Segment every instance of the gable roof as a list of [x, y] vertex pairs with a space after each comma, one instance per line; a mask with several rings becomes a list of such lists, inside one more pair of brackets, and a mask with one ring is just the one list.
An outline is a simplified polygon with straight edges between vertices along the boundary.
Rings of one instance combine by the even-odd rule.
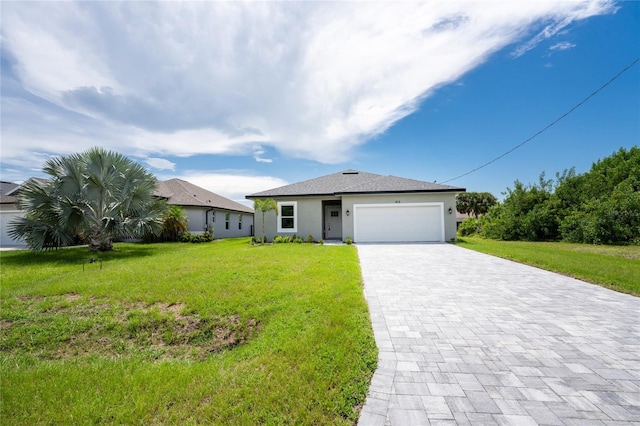
[[47, 184], [48, 180], [43, 178], [31, 177], [24, 182], [20, 184], [4, 181], [0, 181], [0, 204], [14, 204], [18, 202], [18, 197], [21, 190], [26, 183], [33, 181], [41, 185]]
[[158, 182], [154, 195], [159, 197], [166, 198], [169, 205], [192, 206], [197, 206], [215, 208], [253, 214], [255, 212], [251, 208], [214, 193], [191, 183], [180, 179], [175, 178], [168, 180]]
[[15, 189], [21, 185], [15, 183], [4, 181], [0, 181], [0, 195], [10, 195], [11, 192]]
[[17, 202], [17, 197], [11, 195], [20, 185], [10, 182], [4, 181], [0, 181], [0, 204], [11, 204]]
[[340, 172], [301, 182], [248, 195], [246, 198], [297, 196], [333, 196], [351, 194], [407, 193], [426, 192], [464, 192], [465, 188], [456, 187], [392, 176], [387, 176], [353, 170], [346, 170]]

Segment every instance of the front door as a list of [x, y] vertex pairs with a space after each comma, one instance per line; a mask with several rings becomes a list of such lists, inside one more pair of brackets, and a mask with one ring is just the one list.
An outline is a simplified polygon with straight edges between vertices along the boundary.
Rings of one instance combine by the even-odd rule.
[[324, 223], [325, 239], [342, 239], [342, 228], [341, 209], [341, 205], [326, 205], [324, 213]]

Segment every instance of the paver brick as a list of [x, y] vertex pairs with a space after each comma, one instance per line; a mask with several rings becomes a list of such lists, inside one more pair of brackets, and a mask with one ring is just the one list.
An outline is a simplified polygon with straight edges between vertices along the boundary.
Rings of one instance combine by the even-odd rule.
[[458, 384], [444, 383], [429, 383], [427, 384], [430, 394], [436, 396], [465, 396], [465, 391]]
[[527, 415], [522, 415], [507, 414], [503, 415], [493, 415], [498, 425], [513, 426], [538, 426], [538, 423], [531, 417]]
[[376, 343], [380, 351], [378, 366], [359, 420], [359, 426], [452, 424], [463, 425], [501, 424], [632, 425], [640, 419], [640, 332], [637, 321], [640, 299], [548, 272], [444, 244], [421, 245], [357, 245]]

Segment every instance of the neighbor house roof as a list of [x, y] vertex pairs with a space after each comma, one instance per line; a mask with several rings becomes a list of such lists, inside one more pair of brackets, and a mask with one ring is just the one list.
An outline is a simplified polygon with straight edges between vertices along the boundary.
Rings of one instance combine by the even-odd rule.
[[254, 213], [253, 209], [188, 182], [180, 179], [176, 178], [158, 182], [156, 192], [153, 194], [159, 197], [166, 198], [169, 205], [190, 206], [200, 206], [240, 212]]
[[279, 197], [290, 196], [333, 196], [353, 194], [404, 193], [429, 192], [464, 192], [465, 188], [456, 187], [392, 176], [381, 175], [353, 170], [344, 171], [289, 185], [248, 195], [247, 198]]
[[19, 188], [20, 185], [15, 183], [4, 181], [0, 181], [0, 204], [11, 204], [17, 202], [17, 196], [11, 195], [15, 189]]
[[41, 185], [47, 184], [48, 180], [43, 178], [31, 177], [24, 182], [20, 184], [4, 181], [0, 181], [0, 204], [13, 204], [17, 203], [20, 191], [25, 184], [30, 181], [33, 181]]

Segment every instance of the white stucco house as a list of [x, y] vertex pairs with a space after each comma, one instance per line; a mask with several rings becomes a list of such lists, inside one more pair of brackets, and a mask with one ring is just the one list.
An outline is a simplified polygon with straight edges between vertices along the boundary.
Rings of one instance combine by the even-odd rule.
[[253, 209], [188, 182], [180, 179], [171, 179], [158, 182], [157, 188], [154, 194], [159, 197], [166, 199], [168, 205], [179, 205], [188, 217], [188, 231], [192, 233], [203, 233], [207, 230], [213, 231], [215, 239], [252, 236], [254, 229], [254, 214]]
[[[440, 242], [456, 240], [456, 196], [466, 189], [392, 176], [387, 176], [353, 170], [341, 172], [245, 196], [250, 200], [272, 198], [277, 202], [278, 212], [268, 212], [265, 218], [266, 237], [271, 241], [276, 235], [291, 236], [295, 235], [305, 238], [310, 235], [316, 240], [343, 240], [349, 237], [356, 243], [379, 242]], [[263, 235], [262, 220], [257, 217], [255, 235]]]

